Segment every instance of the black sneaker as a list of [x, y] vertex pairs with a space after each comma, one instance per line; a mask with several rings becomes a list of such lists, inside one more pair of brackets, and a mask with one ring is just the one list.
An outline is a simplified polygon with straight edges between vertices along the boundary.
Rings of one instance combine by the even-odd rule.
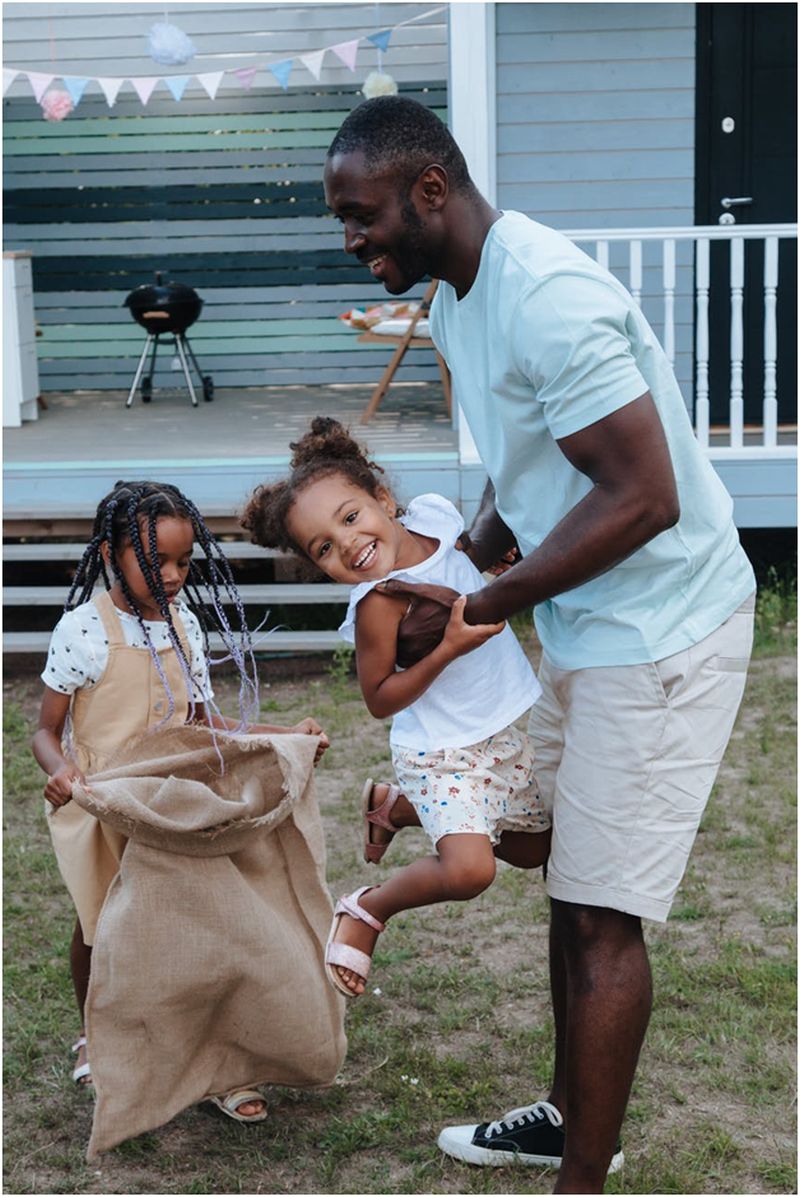
[[[555, 1106], [546, 1101], [538, 1101], [531, 1105], [514, 1109], [497, 1121], [482, 1124], [445, 1127], [436, 1142], [443, 1152], [461, 1161], [482, 1166], [526, 1165], [557, 1169], [561, 1167], [565, 1136], [562, 1116]], [[619, 1142], [608, 1170], [609, 1174], [616, 1172], [625, 1163]]]

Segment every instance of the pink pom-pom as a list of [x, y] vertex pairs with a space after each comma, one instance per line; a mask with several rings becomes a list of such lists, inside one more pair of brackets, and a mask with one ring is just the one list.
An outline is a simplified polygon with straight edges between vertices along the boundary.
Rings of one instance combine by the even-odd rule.
[[47, 91], [40, 102], [44, 117], [47, 121], [60, 121], [66, 118], [74, 109], [74, 103], [68, 92], [58, 89]]

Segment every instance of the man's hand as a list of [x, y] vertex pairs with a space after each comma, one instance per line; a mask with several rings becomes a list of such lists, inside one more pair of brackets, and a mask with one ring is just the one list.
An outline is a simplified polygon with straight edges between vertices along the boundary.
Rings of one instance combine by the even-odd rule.
[[402, 668], [407, 668], [428, 655], [443, 639], [453, 605], [460, 596], [457, 591], [448, 587], [422, 583], [416, 584], [393, 579], [376, 586], [377, 591], [392, 596], [400, 596], [408, 600], [407, 610], [399, 625], [397, 644], [397, 664]]
[[[493, 576], [499, 576], [506, 572], [514, 564], [521, 559], [519, 548], [515, 545], [509, 549], [493, 564], [484, 568], [482, 572], [491, 574]], [[455, 543], [455, 548], [465, 553], [476, 566], [478, 565], [478, 552], [469, 533], [464, 531]]]
[[88, 791], [85, 777], [79, 769], [73, 763], [66, 762], [63, 766], [49, 777], [44, 790], [44, 795], [54, 808], [62, 807], [72, 799], [72, 782], [77, 781]]

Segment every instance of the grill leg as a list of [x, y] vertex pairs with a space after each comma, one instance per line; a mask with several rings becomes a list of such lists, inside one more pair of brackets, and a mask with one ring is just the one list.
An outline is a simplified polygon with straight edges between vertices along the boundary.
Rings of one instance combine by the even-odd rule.
[[189, 357], [194, 367], [198, 377], [202, 384], [203, 377], [202, 373], [188, 338], [184, 334], [182, 338], [185, 348], [188, 352]]
[[193, 407], [197, 407], [198, 403], [191, 379], [184, 347], [184, 339], [182, 334], [176, 334], [175, 341], [192, 402]]
[[146, 357], [151, 343], [154, 339], [154, 334], [148, 334], [127, 400], [125, 405], [128, 409], [131, 405], [143, 371]]

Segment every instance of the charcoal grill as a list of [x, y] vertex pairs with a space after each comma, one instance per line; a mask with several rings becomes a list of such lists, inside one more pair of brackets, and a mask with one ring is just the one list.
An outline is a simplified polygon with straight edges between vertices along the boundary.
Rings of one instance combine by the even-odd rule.
[[[157, 352], [160, 342], [174, 347], [181, 365], [193, 406], [197, 407], [198, 403], [189, 368], [190, 359], [200, 381], [204, 400], [211, 401], [215, 392], [211, 375], [203, 375], [185, 332], [199, 316], [204, 303], [194, 289], [185, 284], [171, 281], [163, 283], [161, 273], [155, 273], [155, 284], [143, 284], [131, 291], [124, 302], [134, 318], [147, 332], [147, 337], [125, 406], [130, 407], [138, 387], [140, 387], [142, 402], [151, 402], [153, 391], [153, 377]], [[144, 373], [148, 351], [150, 356], [148, 373]]]

